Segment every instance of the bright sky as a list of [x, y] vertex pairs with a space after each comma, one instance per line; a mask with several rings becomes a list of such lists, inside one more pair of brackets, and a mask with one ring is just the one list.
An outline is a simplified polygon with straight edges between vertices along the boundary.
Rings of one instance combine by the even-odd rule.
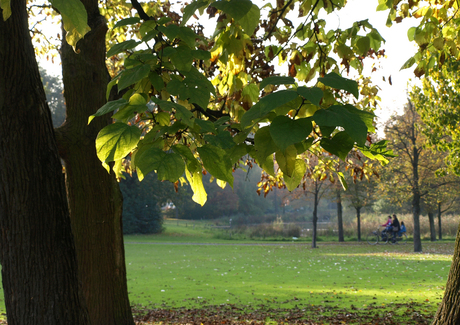
[[[407, 102], [407, 83], [411, 79], [414, 84], [416, 78], [413, 73], [414, 67], [401, 71], [399, 70], [409, 58], [414, 55], [417, 50], [414, 44], [409, 42], [407, 36], [407, 30], [411, 27], [416, 25], [415, 19], [405, 19], [401, 24], [394, 24], [390, 28], [385, 25], [387, 19], [388, 11], [376, 12], [377, 1], [369, 0], [348, 0], [347, 6], [340, 11], [336, 21], [342, 29], [350, 27], [355, 21], [368, 19], [371, 25], [378, 30], [386, 42], [383, 47], [388, 58], [381, 60], [380, 69], [371, 75], [373, 82], [381, 88], [378, 95], [382, 98], [381, 107], [376, 113], [379, 118], [379, 122], [384, 122], [392, 115], [402, 110], [403, 105]], [[389, 84], [388, 79], [390, 75], [392, 80], [392, 85]], [[386, 82], [381, 78], [385, 77]]]
[[[337, 15], [331, 14], [328, 19], [328, 29], [339, 27], [343, 29], [350, 27], [355, 21], [367, 19], [380, 33], [387, 42], [383, 45], [386, 51], [387, 58], [382, 60], [378, 71], [372, 74], [373, 82], [381, 88], [379, 94], [382, 99], [380, 104], [381, 108], [375, 113], [379, 118], [378, 122], [384, 122], [393, 114], [397, 113], [407, 101], [407, 84], [410, 78], [415, 79], [413, 72], [413, 68], [406, 70], [400, 71], [400, 67], [416, 52], [415, 46], [407, 40], [407, 30], [416, 24], [413, 20], [406, 19], [402, 24], [395, 24], [390, 28], [385, 26], [388, 12], [376, 12], [375, 9], [378, 3], [376, 0], [349, 0], [344, 9], [340, 10]], [[49, 74], [57, 75], [61, 75], [61, 68], [57, 59], [54, 65], [44, 60], [39, 63], [47, 70]], [[390, 75], [392, 80], [392, 86], [388, 82]], [[382, 81], [384, 76], [387, 81]]]

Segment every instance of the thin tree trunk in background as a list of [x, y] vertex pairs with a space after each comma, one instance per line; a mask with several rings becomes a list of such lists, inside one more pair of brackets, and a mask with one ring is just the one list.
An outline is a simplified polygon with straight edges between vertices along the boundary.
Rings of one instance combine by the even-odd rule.
[[432, 325], [460, 324], [460, 250], [460, 226], [457, 231], [457, 235], [455, 245], [455, 249], [451, 266], [448, 277], [443, 299], [438, 309], [433, 322]]
[[56, 130], [61, 157], [65, 161], [67, 195], [68, 197], [79, 266], [79, 273], [88, 306], [90, 318], [93, 325], [134, 325], [128, 296], [122, 226], [122, 196], [113, 173], [109, 174], [102, 166], [96, 154], [95, 140], [99, 130], [112, 122], [110, 116], [97, 117], [88, 126], [88, 117], [93, 114], [106, 103], [106, 88], [110, 78], [106, 68], [105, 59], [106, 47], [105, 40], [107, 29], [105, 20], [99, 13], [98, 0], [83, 0], [88, 16], [88, 23], [92, 30], [78, 44], [79, 55], [63, 40], [61, 50], [64, 90], [67, 114], [65, 123]]
[[8, 325], [67, 324], [84, 325], [89, 323], [84, 300], [78, 280], [76, 255], [72, 235], [61, 165], [54, 136], [51, 115], [46, 99], [29, 33], [26, 0], [11, 1], [12, 16], [5, 21], [0, 17], [0, 138], [0, 260], [2, 267], [2, 276]]
[[441, 203], [438, 203], [437, 217], [438, 221], [438, 232], [439, 240], [442, 240], [442, 231], [441, 214], [442, 214], [441, 209]]
[[358, 238], [358, 242], [362, 241], [361, 240], [361, 226], [360, 213], [361, 207], [357, 207], [359, 208], [356, 208], [357, 218], [357, 226]]
[[414, 243], [414, 252], [422, 252], [422, 247], [420, 229], [420, 196], [418, 193], [414, 193], [412, 205], [413, 215], [413, 221], [414, 227], [413, 231]]
[[312, 248], [317, 248], [317, 243], [316, 245], [317, 237], [317, 221], [318, 219], [317, 214], [317, 210], [319, 201], [318, 184], [318, 183], [315, 179], [315, 186], [314, 201], [313, 220], [312, 219], [313, 224], [312, 243]]
[[338, 230], [338, 238], [339, 242], [344, 242], [343, 223], [343, 214], [342, 216], [343, 211], [342, 206], [341, 193], [339, 189], [337, 192], [337, 210]]
[[430, 240], [433, 241], [431, 242], [436, 241], [436, 234], [434, 218], [434, 213], [432, 212], [428, 212], [428, 216], [430, 228]]

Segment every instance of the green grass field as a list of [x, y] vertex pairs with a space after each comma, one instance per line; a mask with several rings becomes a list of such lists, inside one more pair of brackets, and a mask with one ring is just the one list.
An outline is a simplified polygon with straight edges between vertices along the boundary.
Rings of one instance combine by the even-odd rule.
[[[259, 320], [266, 324], [274, 324], [271, 320], [284, 319], [283, 323], [294, 323], [293, 319], [304, 318], [326, 324], [345, 322], [394, 324], [386, 321], [390, 316], [395, 323], [416, 324], [428, 323], [433, 316], [442, 297], [451, 263], [454, 246], [454, 241], [431, 242], [423, 241], [423, 253], [413, 253], [413, 245], [411, 241], [404, 245], [371, 245], [350, 241], [342, 243], [320, 240], [317, 249], [311, 249], [309, 239], [280, 241], [224, 240], [221, 232], [202, 227], [201, 223], [189, 224], [168, 221], [165, 232], [159, 235], [125, 236], [125, 241], [128, 287], [131, 302], [137, 315], [151, 314], [151, 318], [157, 321], [167, 313], [175, 313], [175, 317], [193, 312], [195, 317], [198, 309], [208, 315], [222, 313], [224, 318], [244, 314], [244, 319]], [[4, 312], [3, 292], [0, 294], [1, 312]]]
[[[413, 313], [422, 314], [429, 318], [433, 316], [441, 299], [452, 259], [454, 241], [437, 243], [423, 242], [424, 253], [413, 254], [413, 244], [371, 246], [364, 243], [349, 242], [342, 244], [330, 242], [318, 242], [319, 249], [311, 249], [309, 243], [276, 243], [249, 241], [245, 242], [212, 240], [212, 232], [196, 237], [201, 230], [182, 226], [170, 225], [164, 234], [156, 236], [127, 236], [125, 240], [129, 292], [132, 303], [153, 308], [202, 308], [208, 306], [233, 305], [246, 311], [262, 308], [266, 310], [281, 310], [300, 308], [311, 311], [312, 307], [330, 307], [330, 311], [349, 310], [358, 313], [377, 308], [383, 313], [389, 312], [409, 316], [408, 309]], [[411, 306], [417, 306], [416, 311]]]

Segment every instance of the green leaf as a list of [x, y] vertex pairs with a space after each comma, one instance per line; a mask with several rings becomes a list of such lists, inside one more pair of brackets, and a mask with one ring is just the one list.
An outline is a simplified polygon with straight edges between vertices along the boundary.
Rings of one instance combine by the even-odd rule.
[[103, 128], [98, 134], [96, 140], [96, 145], [97, 155], [100, 160], [105, 163], [117, 160], [123, 158], [131, 152], [136, 146], [140, 139], [141, 131], [137, 126], [130, 126], [124, 123], [114, 123]]
[[230, 160], [223, 149], [207, 144], [203, 146], [196, 149], [199, 154], [205, 168], [215, 177], [221, 180], [228, 182], [233, 189], [233, 181], [232, 166]]
[[312, 131], [312, 126], [311, 119], [307, 118], [298, 119], [294, 120], [286, 116], [277, 116], [272, 122], [270, 126], [270, 133], [273, 140], [278, 147], [283, 151], [293, 144], [298, 143], [304, 140], [309, 136]]
[[297, 153], [297, 151], [294, 145], [289, 146], [285, 151], [277, 151], [275, 154], [276, 160], [278, 164], [280, 169], [283, 173], [284, 174], [289, 177], [292, 177], [295, 168]]
[[216, 1], [211, 5], [217, 9], [221, 10], [233, 17], [237, 21], [244, 17], [251, 9], [253, 4], [250, 0], [232, 0], [228, 1], [223, 0], [219, 1]]
[[192, 113], [185, 107], [181, 105], [177, 105], [175, 106], [176, 110], [176, 119], [181, 122], [190, 127], [193, 127], [195, 123], [195, 119]]
[[199, 1], [194, 1], [186, 6], [184, 9], [184, 12], [183, 17], [181, 22], [181, 26], [184, 26], [187, 22], [193, 15], [195, 12], [195, 11], [208, 5], [208, 1], [198, 0]]
[[322, 139], [320, 143], [323, 148], [330, 153], [335, 155], [344, 161], [354, 145], [354, 140], [345, 132], [339, 132], [331, 139]]
[[268, 156], [267, 157], [265, 160], [261, 161], [259, 159], [258, 163], [262, 169], [270, 175], [274, 177], [276, 177], [276, 175], [274, 169], [274, 155], [272, 154]]
[[393, 151], [388, 149], [387, 145], [389, 141], [385, 140], [378, 141], [380, 142], [372, 143], [370, 147], [366, 146], [360, 146], [358, 147], [361, 152], [367, 157], [371, 159], [380, 161], [383, 165], [385, 165], [390, 161], [386, 158], [391, 158], [396, 157], [398, 156], [393, 153]]
[[299, 143], [296, 143], [295, 145], [297, 152], [298, 156], [299, 155], [303, 153], [309, 149], [312, 145], [314, 140], [314, 138], [309, 138]]
[[159, 99], [155, 97], [152, 97], [151, 100], [163, 110], [170, 112], [172, 112], [173, 107], [176, 111], [179, 107], [186, 109], [186, 108], [179, 104], [174, 103], [169, 101]]
[[214, 124], [211, 121], [207, 120], [195, 119], [195, 124], [197, 124], [200, 128], [201, 129], [200, 133], [215, 133], [216, 131]]
[[114, 25], [113, 29], [124, 26], [136, 24], [141, 22], [141, 19], [138, 17], [128, 17], [130, 18], [126, 18], [119, 21]]
[[234, 145], [230, 148], [226, 148], [226, 154], [228, 158], [229, 158], [232, 165], [236, 164], [240, 159], [242, 157], [248, 153], [248, 147], [246, 144], [242, 143], [243, 144]]
[[241, 125], [245, 128], [251, 124], [255, 120], [263, 117], [271, 111], [297, 98], [298, 96], [297, 92], [290, 90], [282, 90], [268, 95], [264, 97], [257, 103], [248, 110], [242, 117], [241, 121]]
[[358, 145], [364, 145], [367, 139], [367, 135], [368, 129], [365, 123], [361, 118], [361, 114], [357, 114], [356, 111], [349, 109], [344, 106], [334, 105], [326, 109], [321, 109], [315, 112], [312, 118], [320, 127], [324, 126], [329, 127], [335, 127], [340, 126], [344, 128], [345, 130]]
[[118, 44], [115, 44], [107, 53], [107, 58], [129, 49], [135, 48], [137, 45], [141, 43], [134, 40], [129, 40]]
[[153, 145], [145, 145], [136, 153], [135, 160], [135, 164], [139, 179], [141, 180], [149, 173], [155, 170], [158, 175], [158, 179], [162, 181], [167, 180], [171, 182], [177, 181], [183, 174], [185, 170], [185, 163], [179, 154], [175, 153], [167, 153]]
[[233, 142], [233, 138], [230, 133], [230, 132], [227, 131], [223, 131], [215, 135], [206, 134], [204, 137], [205, 141], [213, 145], [221, 148], [226, 150], [231, 148], [235, 146], [236, 145], [234, 141]]
[[271, 76], [262, 80], [262, 81], [260, 84], [260, 89], [262, 89], [268, 85], [278, 85], [293, 84], [295, 83], [295, 79], [293, 77], [277, 76]]
[[260, 10], [258, 6], [254, 4], [253, 4], [251, 8], [247, 14], [240, 19], [238, 21], [244, 31], [247, 35], [251, 36], [253, 35], [255, 30], [258, 25], [260, 18]]
[[316, 87], [309, 88], [305, 87], [299, 87], [297, 90], [298, 94], [308, 100], [313, 104], [320, 107], [320, 103], [323, 96], [323, 92], [320, 88]]
[[3, 19], [5, 21], [10, 17], [12, 13], [11, 9], [10, 0], [0, 0], [0, 8], [2, 9]]
[[363, 121], [367, 128], [367, 132], [373, 133], [375, 132], [374, 119], [376, 117], [374, 113], [361, 110], [352, 105], [348, 104], [344, 105], [344, 106], [350, 113], [358, 115], [362, 121]]
[[167, 112], [160, 112], [156, 114], [155, 117], [156, 122], [161, 126], [169, 126], [170, 124], [170, 118], [171, 118], [169, 113]]
[[249, 84], [243, 88], [242, 93], [243, 96], [248, 96], [249, 98], [252, 102], [256, 102], [258, 100], [259, 96], [259, 88], [256, 84], [250, 83], [252, 84]]
[[191, 28], [187, 27], [179, 27], [179, 30], [177, 36], [179, 39], [188, 45], [190, 49], [195, 49], [196, 40], [198, 36]]
[[154, 35], [158, 34], [158, 30], [156, 29], [157, 25], [157, 23], [153, 20], [147, 20], [149, 21], [144, 21], [141, 25], [139, 29], [139, 32], [144, 42], [144, 37], [148, 37], [148, 35]]
[[108, 102], [100, 108], [98, 110], [94, 115], [89, 116], [88, 120], [88, 124], [95, 118], [93, 117], [101, 116], [118, 109], [120, 109], [128, 105], [128, 101], [126, 99], [122, 98], [115, 101], [112, 101]]
[[64, 24], [64, 28], [67, 32], [66, 36], [66, 40], [68, 44], [72, 46], [75, 51], [77, 42], [85, 36], [85, 34], [91, 30], [87, 23], [87, 13], [85, 8], [83, 4], [80, 0], [50, 0], [53, 7], [61, 14]]
[[381, 45], [381, 43], [385, 41], [378, 32], [378, 31], [375, 30], [367, 34], [370, 40], [370, 47], [376, 51], [377, 51], [380, 49]]
[[150, 70], [150, 65], [144, 64], [142, 64], [137, 66], [130, 69], [127, 69], [121, 72], [120, 77], [118, 81], [118, 91], [120, 91], [134, 84], [135, 84], [141, 80], [148, 77]]
[[341, 77], [341, 76], [336, 73], [332, 72], [321, 78], [318, 78], [318, 82], [319, 81], [325, 85], [333, 88], [338, 89], [344, 90], [354, 95], [354, 97], [358, 99], [359, 95], [358, 85], [356, 81]]
[[117, 75], [108, 83], [106, 93], [106, 100], [109, 100], [112, 88], [113, 88], [113, 86], [117, 84], [119, 77], [119, 75]]
[[194, 58], [200, 60], [207, 60], [211, 59], [211, 53], [208, 51], [197, 49], [199, 50], [192, 50], [191, 53], [193, 57]]
[[191, 199], [202, 206], [206, 203], [207, 199], [207, 195], [203, 185], [202, 179], [202, 175], [201, 171], [193, 172], [194, 173], [189, 172], [186, 168], [186, 177], [189, 182], [191, 187], [194, 194]]
[[177, 80], [173, 80], [168, 83], [167, 88], [168, 92], [174, 95], [180, 96], [178, 97], [183, 100], [188, 100], [190, 103], [197, 104], [204, 109], [206, 109], [208, 105], [210, 97], [210, 93], [215, 95], [215, 91], [214, 87], [210, 81], [194, 67], [191, 67], [190, 71], [182, 71], [186, 78], [182, 81]]
[[179, 32], [179, 29], [180, 27], [174, 24], [171, 24], [167, 26], [159, 26], [158, 29], [159, 30], [165, 35], [166, 35], [168, 39], [172, 42], [177, 36]]
[[288, 190], [292, 191], [299, 186], [306, 172], [306, 165], [304, 160], [302, 159], [296, 159], [294, 169], [291, 177], [284, 175], [283, 176], [284, 181]]
[[370, 48], [370, 42], [371, 44], [369, 37], [361, 37], [357, 40], [356, 44], [359, 50], [359, 53], [361, 56], [365, 56], [368, 52]]
[[182, 156], [186, 162], [187, 170], [191, 172], [192, 174], [199, 171], [201, 172], [201, 165], [200, 163], [195, 157], [191, 151], [190, 148], [184, 145], [180, 144], [175, 144], [177, 145], [172, 146], [171, 149]]
[[170, 54], [171, 64], [172, 62], [177, 69], [178, 70], [182, 72], [187, 71], [188, 71], [192, 68], [193, 58], [192, 53], [190, 48], [186, 46], [180, 46], [176, 48], [174, 48], [174, 52]]
[[270, 126], [264, 126], [257, 131], [254, 137], [254, 146], [256, 150], [256, 158], [261, 162], [265, 161], [266, 158], [275, 152], [279, 150], [274, 141], [270, 133]]
[[418, 27], [412, 27], [408, 29], [407, 34], [408, 40], [411, 42], [415, 40], [415, 36], [417, 28]]
[[121, 109], [112, 116], [113, 119], [126, 123], [131, 119], [135, 117], [136, 114], [145, 112], [148, 108], [147, 105], [129, 105]]
[[416, 62], [415, 58], [413, 57], [412, 57], [408, 59], [403, 65], [400, 69], [401, 70], [407, 69], [414, 65]]
[[161, 76], [157, 74], [158, 73], [152, 71], [152, 72], [149, 73], [149, 79], [153, 86], [155, 90], [159, 92], [165, 88], [164, 82]]

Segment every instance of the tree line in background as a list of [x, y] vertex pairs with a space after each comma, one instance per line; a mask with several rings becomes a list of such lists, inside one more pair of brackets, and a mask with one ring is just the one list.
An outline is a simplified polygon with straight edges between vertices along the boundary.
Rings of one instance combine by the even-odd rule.
[[[305, 187], [290, 192], [285, 188], [272, 188], [265, 198], [257, 193], [262, 171], [257, 165], [243, 169], [237, 169], [234, 174], [234, 189], [219, 187], [209, 174], [203, 177], [203, 183], [208, 194], [208, 204], [201, 206], [191, 199], [192, 191], [187, 185], [178, 187], [177, 192], [171, 184], [159, 181], [156, 174], [150, 174], [140, 183], [135, 175], [121, 180], [120, 185], [124, 200], [123, 219], [123, 230], [125, 234], [161, 233], [163, 216], [193, 220], [232, 219], [233, 225], [252, 224], [274, 222], [278, 216], [282, 216], [284, 222], [312, 221], [315, 207], [320, 221], [337, 220], [338, 236], [342, 239], [343, 226], [339, 216], [341, 209], [345, 208], [347, 215], [355, 213], [357, 238], [361, 241], [360, 214], [366, 212], [372, 212], [384, 215], [396, 213], [401, 214], [412, 213], [414, 206], [419, 215], [428, 215], [431, 240], [442, 239], [442, 214], [447, 212], [456, 214], [460, 212], [458, 201], [460, 190], [459, 178], [446, 172], [445, 160], [449, 155], [426, 145], [431, 134], [421, 119], [420, 92], [413, 91], [408, 103], [403, 106], [400, 114], [389, 119], [384, 127], [386, 139], [390, 140], [390, 146], [398, 156], [394, 158], [383, 168], [376, 168], [372, 177], [362, 179], [353, 177], [351, 173], [347, 174], [348, 191], [344, 191], [338, 182], [332, 183], [329, 178], [318, 182], [312, 182]], [[55, 126], [59, 126], [65, 120], [65, 112], [62, 85], [58, 77], [51, 76], [41, 69], [45, 90]], [[419, 193], [414, 202], [414, 190]], [[435, 231], [437, 222], [438, 235]]]
[[[261, 169], [256, 165], [235, 171], [235, 184], [233, 190], [228, 187], [222, 189], [216, 183], [211, 181], [211, 175], [205, 175], [203, 183], [208, 194], [208, 204], [201, 206], [191, 200], [192, 192], [188, 186], [180, 186], [176, 192], [171, 184], [159, 182], [155, 174], [149, 175], [140, 183], [136, 176], [127, 177], [120, 182], [124, 200], [123, 219], [123, 230], [125, 234], [142, 233], [157, 233], [162, 231], [162, 216], [199, 220], [219, 219], [226, 217], [232, 220], [234, 225], [259, 223], [275, 221], [276, 217], [282, 215], [284, 222], [309, 221], [313, 219], [316, 195], [319, 221], [338, 219], [338, 236], [343, 240], [340, 229], [344, 229], [339, 219], [340, 204], [344, 204], [349, 216], [351, 211], [356, 211], [357, 237], [361, 241], [360, 214], [366, 211], [382, 214], [404, 214], [412, 212], [414, 205], [418, 212], [428, 216], [432, 240], [442, 239], [442, 214], [446, 212], [459, 213], [458, 197], [460, 186], [458, 178], [446, 172], [445, 159], [449, 156], [441, 151], [434, 151], [426, 145], [431, 132], [426, 133], [427, 127], [420, 118], [421, 107], [419, 102], [420, 92], [412, 92], [410, 101], [404, 105], [401, 114], [388, 120], [385, 126], [385, 138], [390, 140], [390, 146], [398, 156], [392, 159], [388, 165], [383, 168], [376, 168], [374, 176], [362, 179], [354, 178], [351, 174], [347, 174], [348, 191], [344, 191], [340, 185], [327, 179], [320, 182], [313, 182], [307, 187], [290, 192], [283, 188], [272, 188], [266, 198], [257, 194], [258, 184], [261, 179]], [[45, 89], [52, 113], [53, 122], [57, 127], [64, 121], [65, 113], [61, 82], [58, 78], [41, 71]], [[175, 209], [164, 209], [170, 201]], [[435, 231], [435, 217], [438, 230], [438, 235]], [[161, 207], [169, 213], [161, 213]], [[418, 191], [418, 196], [413, 196], [414, 191]], [[322, 205], [320, 199], [325, 200]]]

